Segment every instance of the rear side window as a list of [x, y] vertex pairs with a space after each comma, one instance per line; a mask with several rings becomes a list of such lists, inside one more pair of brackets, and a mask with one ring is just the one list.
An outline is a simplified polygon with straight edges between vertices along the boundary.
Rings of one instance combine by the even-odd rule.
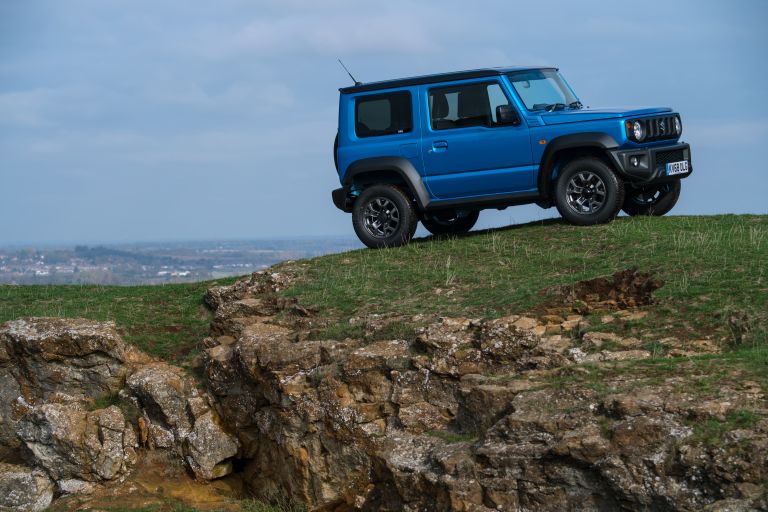
[[432, 129], [439, 130], [472, 126], [484, 126], [491, 127], [496, 125], [496, 108], [501, 105], [510, 105], [509, 101], [498, 83], [476, 83], [452, 87], [433, 89], [429, 91], [429, 100], [430, 118]]
[[410, 132], [413, 126], [412, 117], [411, 94], [406, 90], [392, 93], [367, 96], [357, 98], [355, 112], [355, 132], [358, 137], [371, 137]]

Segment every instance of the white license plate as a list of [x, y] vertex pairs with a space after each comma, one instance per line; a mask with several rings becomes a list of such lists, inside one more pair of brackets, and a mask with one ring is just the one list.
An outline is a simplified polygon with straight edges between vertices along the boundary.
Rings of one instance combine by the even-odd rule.
[[688, 161], [681, 161], [677, 162], [666, 163], [666, 175], [674, 175], [688, 173], [689, 171], [689, 166]]

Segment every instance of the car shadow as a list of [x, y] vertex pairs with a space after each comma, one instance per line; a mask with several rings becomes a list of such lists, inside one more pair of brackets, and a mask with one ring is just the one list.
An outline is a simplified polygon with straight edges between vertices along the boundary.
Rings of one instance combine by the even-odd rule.
[[562, 218], [551, 218], [523, 223], [478, 230], [460, 234], [453, 234], [431, 235], [413, 239], [410, 243], [415, 244], [429, 242], [439, 240], [444, 240], [454, 238], [470, 238], [485, 235], [492, 233], [501, 233], [513, 231], [532, 226], [568, 225]]

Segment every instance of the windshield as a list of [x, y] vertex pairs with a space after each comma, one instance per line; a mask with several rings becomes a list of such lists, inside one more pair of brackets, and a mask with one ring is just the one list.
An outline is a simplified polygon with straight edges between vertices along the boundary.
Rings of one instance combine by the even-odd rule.
[[543, 69], [541, 70], [531, 70], [512, 72], [508, 76], [514, 88], [528, 109], [533, 111], [542, 110], [550, 111], [568, 108], [573, 109], [581, 108], [581, 104], [557, 71], [553, 69]]

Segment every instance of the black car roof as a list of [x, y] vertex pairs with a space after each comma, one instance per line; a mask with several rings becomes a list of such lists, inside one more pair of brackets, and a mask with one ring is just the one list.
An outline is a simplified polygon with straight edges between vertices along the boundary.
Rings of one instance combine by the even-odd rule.
[[501, 75], [515, 71], [539, 69], [557, 69], [552, 67], [532, 66], [512, 66], [514, 67], [491, 68], [487, 68], [419, 76], [368, 83], [341, 88], [338, 90], [343, 94], [347, 94], [410, 86], [444, 82]]

